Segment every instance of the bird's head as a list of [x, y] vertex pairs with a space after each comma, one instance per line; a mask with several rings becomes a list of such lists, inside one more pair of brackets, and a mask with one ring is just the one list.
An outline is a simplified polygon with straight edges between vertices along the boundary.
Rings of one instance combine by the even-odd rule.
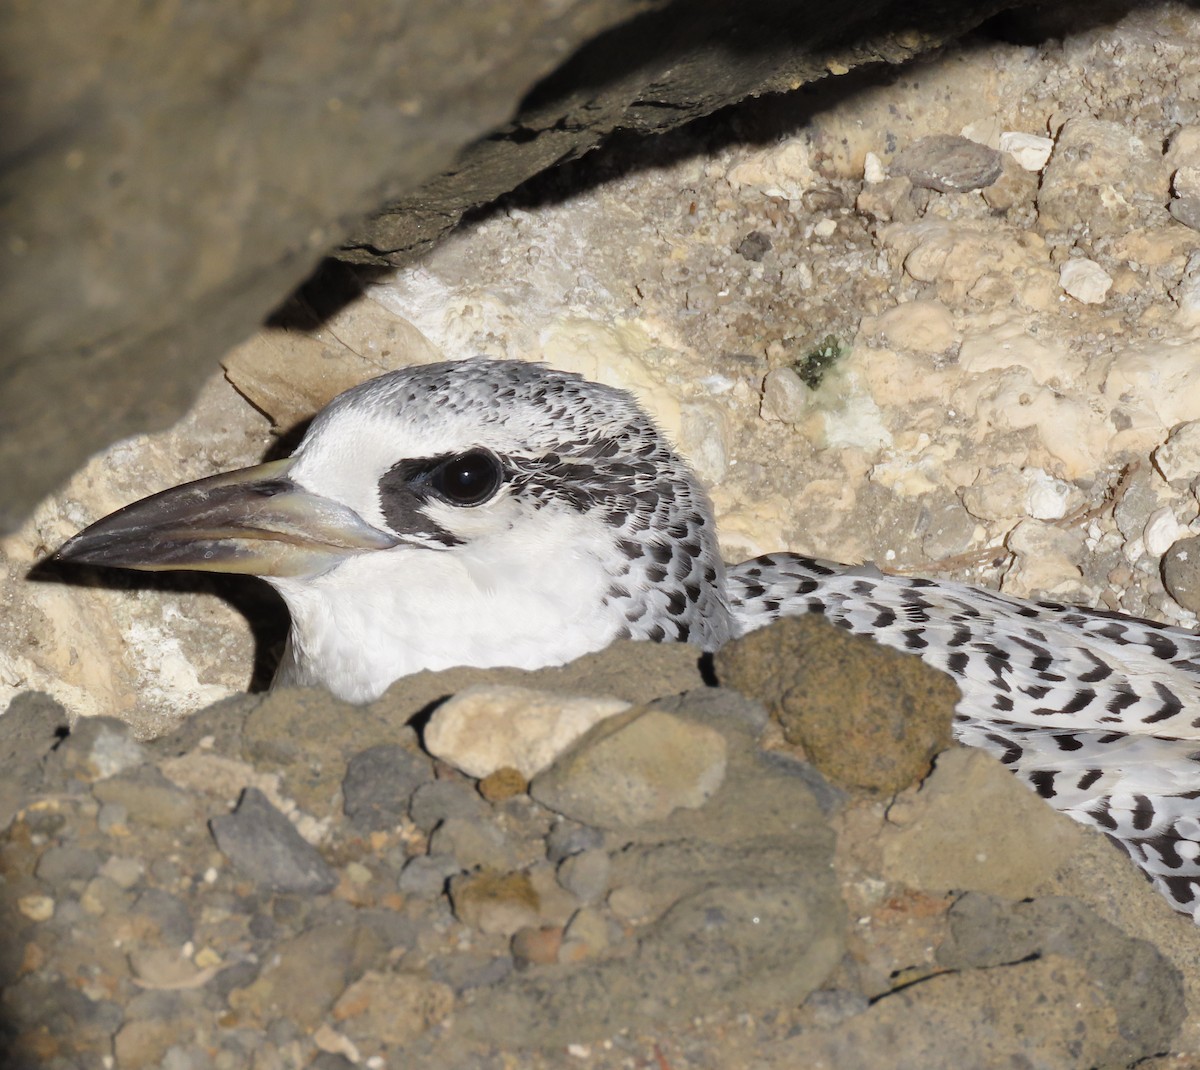
[[[527, 535], [530, 555], [537, 554], [539, 519], [577, 514], [611, 537], [619, 565], [613, 575], [613, 590], [669, 579], [685, 592], [689, 610], [709, 588], [719, 587], [720, 562], [708, 502], [696, 480], [629, 394], [574, 375], [516, 361], [469, 360], [420, 366], [383, 375], [341, 394], [317, 416], [292, 457], [174, 487], [129, 505], [83, 530], [57, 550], [56, 560], [151, 570], [185, 569], [255, 574], [281, 586], [314, 580], [366, 555], [468, 553], [486, 540], [505, 536], [511, 546]], [[688, 638], [686, 625], [679, 634], [652, 638]]]

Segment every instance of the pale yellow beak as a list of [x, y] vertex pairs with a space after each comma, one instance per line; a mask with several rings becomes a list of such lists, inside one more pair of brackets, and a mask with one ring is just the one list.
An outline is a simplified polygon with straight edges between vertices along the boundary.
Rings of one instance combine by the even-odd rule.
[[50, 560], [158, 571], [181, 569], [257, 575], [267, 577], [291, 577], [320, 574], [350, 555], [396, 546], [399, 539], [374, 527], [345, 505], [306, 491], [288, 478], [291, 458], [201, 479], [166, 490], [128, 505], [93, 524], [62, 545]]

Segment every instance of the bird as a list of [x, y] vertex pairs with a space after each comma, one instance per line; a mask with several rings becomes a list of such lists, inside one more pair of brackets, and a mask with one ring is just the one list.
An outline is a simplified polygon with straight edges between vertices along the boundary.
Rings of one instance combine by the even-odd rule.
[[456, 666], [536, 668], [563, 663], [622, 639], [690, 643], [707, 652], [785, 615], [820, 614], [843, 629], [915, 655], [954, 678], [962, 695], [954, 714], [955, 738], [993, 754], [1052, 806], [1108, 835], [1125, 850], [1176, 910], [1200, 920], [1200, 636], [1180, 627], [1049, 601], [1028, 601], [946, 580], [886, 574], [869, 565], [845, 565], [792, 553], [773, 553], [731, 566], [722, 562], [711, 501], [693, 471], [632, 396], [619, 389], [532, 362], [470, 358], [394, 370], [343, 392], [316, 415], [291, 457], [167, 488], [100, 519], [64, 543], [53, 560], [148, 570], [188, 569], [257, 575], [277, 589], [290, 611], [291, 627], [276, 684], [321, 686], [350, 703], [370, 703], [403, 675]]

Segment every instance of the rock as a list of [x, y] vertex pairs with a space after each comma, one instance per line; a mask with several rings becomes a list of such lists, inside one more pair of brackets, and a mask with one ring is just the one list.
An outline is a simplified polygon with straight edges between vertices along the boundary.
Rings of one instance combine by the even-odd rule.
[[568, 857], [583, 851], [602, 847], [604, 840], [604, 834], [601, 830], [564, 819], [559, 817], [546, 837], [546, 854], [549, 861], [556, 864]]
[[964, 192], [988, 186], [1001, 176], [1002, 160], [1000, 152], [963, 137], [947, 135], [935, 135], [922, 138], [898, 152], [891, 162], [891, 172], [909, 178], [915, 187], [930, 189], [945, 193]]
[[1057, 133], [1055, 148], [1043, 172], [1037, 202], [1039, 225], [1045, 232], [1086, 228], [1093, 242], [1106, 235], [1123, 234], [1148, 216], [1159, 213], [1167, 198], [1166, 174], [1160, 164], [1160, 157], [1120, 122], [1078, 116], [1068, 119]]
[[563, 928], [556, 926], [546, 926], [538, 928], [532, 927], [521, 929], [513, 935], [511, 947], [517, 969], [525, 969], [534, 965], [548, 965], [557, 962], [563, 936]]
[[534, 780], [529, 788], [533, 798], [550, 809], [578, 821], [610, 828], [662, 820], [679, 808], [700, 808], [719, 789], [726, 771], [726, 744], [719, 732], [660, 711], [636, 709], [599, 725], [553, 766]]
[[1085, 258], [1074, 258], [1065, 262], [1060, 269], [1059, 281], [1062, 288], [1068, 295], [1085, 304], [1099, 304], [1103, 303], [1113, 282], [1112, 277], [1098, 264]]
[[960, 692], [949, 677], [925, 666], [920, 659], [843, 632], [818, 617], [787, 618], [728, 643], [715, 657], [718, 680], [763, 702], [783, 728], [786, 739], [804, 747], [809, 760], [837, 785], [891, 794], [923, 778], [930, 768], [933, 756], [951, 744], [950, 723]]
[[881, 223], [893, 222], [910, 222], [916, 218], [916, 209], [911, 197], [913, 182], [907, 176], [895, 176], [866, 185], [856, 198], [855, 207], [860, 214]]
[[610, 917], [601, 911], [592, 907], [584, 907], [574, 914], [564, 930], [557, 960], [562, 963], [572, 963], [594, 958], [606, 951], [610, 945], [612, 924]]
[[410, 806], [410, 815], [415, 825], [424, 832], [429, 833], [440, 823], [451, 818], [463, 818], [469, 820], [487, 820], [492, 816], [489, 806], [475, 791], [469, 781], [444, 779], [425, 784], [418, 788], [414, 794]]
[[180, 829], [194, 827], [199, 819], [199, 809], [194, 798], [170, 783], [155, 766], [143, 765], [120, 775], [96, 782], [92, 788], [93, 795], [105, 805], [118, 805], [124, 808], [129, 824], [133, 827], [140, 825], [161, 829]]
[[518, 860], [513, 847], [499, 828], [491, 823], [451, 817], [442, 822], [434, 831], [429, 840], [429, 854], [434, 855], [447, 855], [452, 857], [460, 870], [468, 870], [479, 867], [500, 870], [511, 868]]
[[1008, 131], [1000, 134], [999, 145], [1000, 152], [1010, 154], [1024, 170], [1031, 172], [1040, 172], [1046, 165], [1054, 146], [1053, 140], [1048, 137], [1013, 131]]
[[337, 885], [337, 876], [314, 848], [302, 838], [290, 821], [269, 803], [265, 795], [252, 787], [243, 792], [234, 813], [211, 819], [210, 827], [217, 845], [243, 875], [268, 890], [314, 895], [328, 892]]
[[525, 794], [528, 788], [528, 781], [518, 770], [511, 767], [504, 767], [485, 777], [479, 782], [478, 791], [484, 799], [492, 803], [502, 802]]
[[52, 885], [74, 880], [88, 880], [96, 874], [100, 865], [98, 852], [72, 844], [64, 844], [50, 847], [40, 856], [35, 873], [38, 879]]
[[446, 985], [409, 973], [398, 972], [384, 973], [372, 970], [367, 972], [344, 991], [332, 1008], [332, 1017], [353, 1037], [398, 1046], [409, 1044], [428, 1029], [448, 1016], [455, 1005], [454, 992]]
[[373, 830], [395, 826], [407, 816], [412, 795], [420, 786], [433, 781], [433, 768], [426, 757], [408, 748], [394, 744], [380, 744], [360, 752], [349, 761], [342, 785], [344, 811], [356, 827]]
[[549, 766], [566, 749], [595, 724], [629, 707], [628, 703], [615, 698], [565, 697], [525, 688], [509, 687], [481, 687], [464, 690], [437, 708], [425, 730], [425, 744], [429, 752], [477, 779], [505, 768], [515, 768], [528, 780]]
[[771, 239], [763, 232], [755, 230], [746, 235], [738, 245], [735, 251], [746, 260], [759, 263], [772, 247]]
[[585, 904], [597, 903], [607, 893], [609, 885], [610, 865], [608, 853], [599, 848], [582, 851], [566, 858], [557, 866], [557, 878], [561, 886]]
[[1191, 536], [1175, 542], [1162, 557], [1162, 573], [1164, 585], [1173, 599], [1186, 609], [1200, 614], [1200, 536]]
[[1056, 871], [1087, 831], [1050, 808], [997, 761], [981, 751], [955, 747], [939, 756], [936, 768], [919, 791], [897, 800], [889, 812], [890, 822], [879, 839], [883, 876], [929, 893], [968, 889], [1017, 898], [1045, 893]]
[[1172, 199], [1168, 205], [1168, 210], [1172, 218], [1192, 230], [1200, 230], [1200, 196], [1185, 196]]
[[1190, 535], [1190, 528], [1177, 520], [1172, 508], [1165, 506], [1156, 510], [1148, 517], [1142, 533], [1142, 539], [1145, 551], [1153, 557], [1161, 557], [1178, 541]]
[[261, 1023], [276, 1018], [286, 1019], [301, 1029], [312, 1030], [319, 1024], [345, 989], [348, 978], [362, 971], [364, 963], [371, 962], [370, 941], [362, 930], [352, 925], [324, 924], [307, 930], [277, 945], [259, 977], [245, 987], [233, 990], [228, 997], [229, 1006], [240, 1015]]
[[762, 398], [759, 410], [761, 419], [795, 424], [803, 419], [809, 409], [812, 392], [792, 367], [773, 368], [763, 379]]
[[1200, 475], [1200, 421], [1191, 421], [1178, 425], [1172, 429], [1167, 441], [1154, 450], [1152, 457], [1155, 467], [1164, 478], [1175, 487], [1183, 489]]
[[870, 329], [879, 332], [893, 347], [923, 353], [941, 353], [950, 349], [958, 339], [952, 313], [941, 301], [925, 299], [906, 302], [891, 309], [877, 317]]
[[432, 899], [442, 894], [450, 877], [460, 872], [460, 866], [455, 858], [445, 855], [416, 856], [407, 862], [399, 876], [397, 883], [398, 890], [403, 893], [425, 899]]
[[521, 929], [538, 924], [540, 900], [527, 875], [523, 873], [499, 873], [494, 870], [454, 877], [450, 883], [450, 895], [455, 914], [462, 922], [486, 933], [511, 936]]

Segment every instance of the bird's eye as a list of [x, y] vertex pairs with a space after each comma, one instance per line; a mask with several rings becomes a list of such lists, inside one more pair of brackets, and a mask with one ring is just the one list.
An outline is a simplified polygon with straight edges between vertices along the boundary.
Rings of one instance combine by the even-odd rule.
[[448, 503], [459, 506], [476, 506], [491, 498], [500, 487], [503, 477], [503, 470], [497, 457], [485, 449], [475, 449], [446, 460], [430, 472], [429, 483]]

